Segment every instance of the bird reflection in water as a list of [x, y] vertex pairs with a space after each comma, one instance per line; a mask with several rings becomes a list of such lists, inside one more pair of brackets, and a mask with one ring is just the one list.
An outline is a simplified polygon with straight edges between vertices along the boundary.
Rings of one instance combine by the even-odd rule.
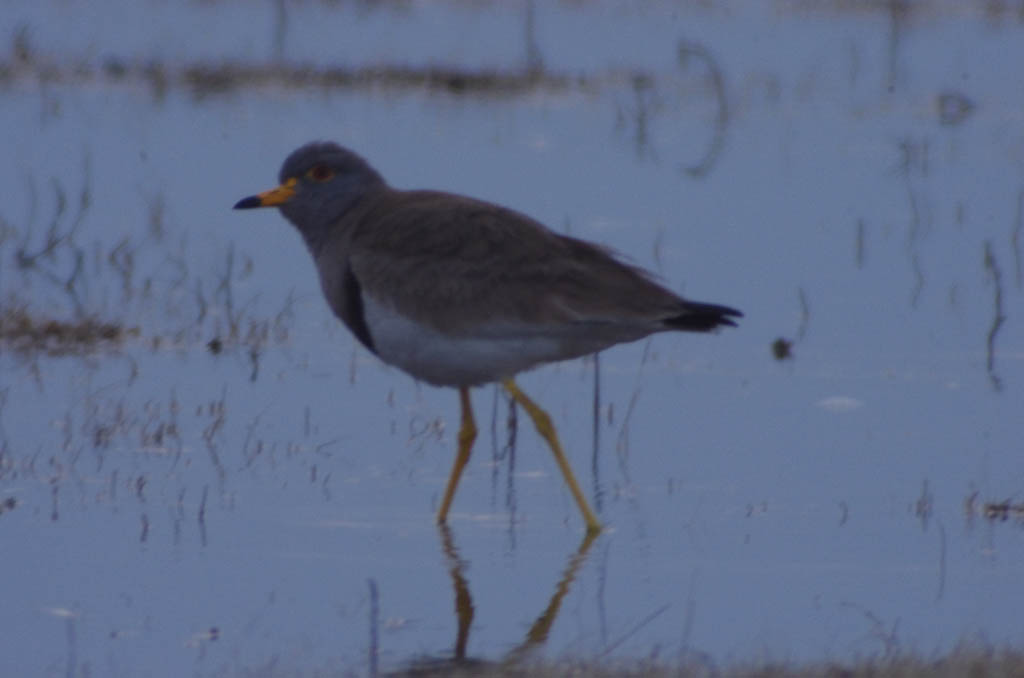
[[591, 531], [586, 532], [576, 551], [571, 554], [547, 606], [532, 624], [522, 642], [506, 654], [502, 660], [494, 661], [467, 656], [467, 647], [475, 609], [465, 573], [466, 561], [461, 558], [449, 528], [445, 523], [438, 526], [444, 556], [453, 585], [457, 630], [453, 655], [422, 657], [414, 660], [404, 667], [389, 675], [421, 678], [433, 676], [472, 675], [475, 670], [489, 669], [512, 666], [528, 658], [532, 651], [544, 644], [556, 619], [563, 600], [569, 591], [598, 534]]

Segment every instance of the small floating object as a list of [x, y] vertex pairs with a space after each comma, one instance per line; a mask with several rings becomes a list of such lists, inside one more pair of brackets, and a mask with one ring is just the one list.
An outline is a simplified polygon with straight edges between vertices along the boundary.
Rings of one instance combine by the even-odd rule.
[[973, 112], [975, 108], [974, 102], [964, 95], [958, 92], [945, 92], [938, 95], [936, 102], [939, 120], [942, 125], [951, 126], [959, 125], [967, 119]]

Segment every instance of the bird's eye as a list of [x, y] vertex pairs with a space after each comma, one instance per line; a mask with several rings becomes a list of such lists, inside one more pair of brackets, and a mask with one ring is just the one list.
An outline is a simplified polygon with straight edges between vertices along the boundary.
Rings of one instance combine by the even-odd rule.
[[318, 182], [324, 182], [330, 179], [334, 176], [334, 172], [327, 165], [321, 164], [317, 164], [310, 169], [307, 173], [307, 176], [311, 179]]

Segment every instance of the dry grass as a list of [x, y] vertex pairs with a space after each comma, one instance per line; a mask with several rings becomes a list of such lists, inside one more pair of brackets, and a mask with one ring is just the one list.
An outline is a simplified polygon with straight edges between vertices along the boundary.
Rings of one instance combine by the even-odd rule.
[[89, 317], [74, 321], [62, 320], [34, 315], [21, 306], [0, 308], [0, 342], [18, 352], [40, 352], [50, 355], [62, 355], [88, 353], [104, 347], [114, 347], [128, 337], [138, 336], [138, 328], [127, 328], [118, 324], [108, 323]]
[[[935, 658], [907, 655], [848, 662], [741, 664], [719, 667], [705, 661], [672, 663], [659, 660], [613, 661], [585, 660], [569, 660], [549, 662], [529, 662], [513, 665], [477, 660], [457, 662], [428, 659], [382, 675], [422, 678], [574, 678], [811, 678], [1024, 678], [1024, 650], [1008, 649], [988, 649], [972, 646], [957, 649], [947, 655]], [[365, 675], [362, 669], [290, 670], [273, 661], [268, 667], [243, 670], [229, 674], [257, 678], [298, 678], [304, 676], [340, 676]]]

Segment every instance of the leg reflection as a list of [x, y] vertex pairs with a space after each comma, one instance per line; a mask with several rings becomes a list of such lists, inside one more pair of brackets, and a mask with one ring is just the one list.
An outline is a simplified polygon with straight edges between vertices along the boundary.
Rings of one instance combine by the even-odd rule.
[[464, 661], [470, 628], [474, 614], [474, 608], [466, 579], [463, 573], [465, 562], [460, 558], [453, 541], [450, 528], [442, 522], [439, 527], [442, 542], [442, 546], [452, 581], [455, 597], [455, 609], [457, 621], [457, 632], [454, 655], [455, 662]]
[[446, 524], [438, 525], [442, 548], [453, 587], [457, 629], [453, 656], [442, 658], [423, 658], [407, 669], [413, 672], [428, 670], [436, 671], [450, 665], [465, 669], [468, 665], [482, 668], [489, 665], [512, 664], [526, 658], [530, 651], [540, 646], [545, 642], [556, 619], [561, 605], [598, 535], [595, 531], [587, 531], [575, 552], [571, 554], [547, 606], [530, 627], [523, 641], [498, 662], [475, 659], [467, 656], [467, 647], [475, 610], [465, 573], [467, 564], [461, 557], [450, 529]]
[[525, 639], [519, 646], [510, 651], [506, 657], [506, 663], [513, 663], [522, 659], [534, 648], [543, 644], [547, 639], [550, 630], [556, 618], [563, 599], [568, 592], [593, 543], [598, 536], [598, 532], [587, 530], [576, 552], [571, 556], [560, 581], [559, 581], [546, 609], [536, 620], [529, 630]]

